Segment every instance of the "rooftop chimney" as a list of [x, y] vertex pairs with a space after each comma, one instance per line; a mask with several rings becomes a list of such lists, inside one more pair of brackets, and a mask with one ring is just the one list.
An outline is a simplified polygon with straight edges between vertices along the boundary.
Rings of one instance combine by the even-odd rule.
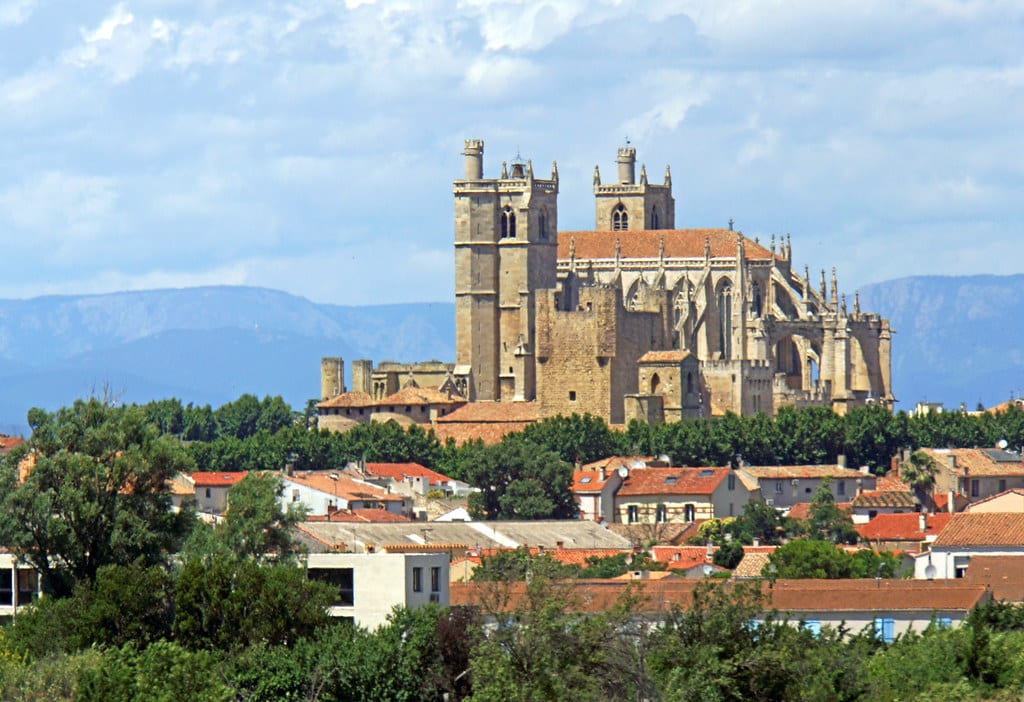
[[922, 512], [919, 515], [919, 528], [922, 533], [926, 532], [927, 528], [926, 513]]
[[836, 460], [839, 467], [843, 468], [847, 468], [847, 462], [845, 454], [838, 454]]

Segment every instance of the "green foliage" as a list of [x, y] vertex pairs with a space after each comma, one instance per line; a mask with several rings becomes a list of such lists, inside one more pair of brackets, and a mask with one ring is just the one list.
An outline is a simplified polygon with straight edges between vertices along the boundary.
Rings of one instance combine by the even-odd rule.
[[854, 528], [851, 517], [836, 505], [830, 487], [831, 480], [825, 477], [812, 499], [809, 509], [808, 525], [811, 537], [825, 540], [838, 544], [856, 544], [860, 537]]
[[171, 512], [167, 481], [179, 471], [190, 471], [193, 465], [177, 440], [160, 433], [139, 408], [112, 408], [93, 398], [52, 414], [32, 411], [33, 433], [25, 450], [34, 450], [35, 464], [24, 484], [15, 482], [22, 451], [11, 452], [4, 461], [0, 473], [4, 489], [0, 509], [0, 540], [40, 572], [46, 592], [59, 596], [69, 596], [76, 584], [93, 582], [100, 567], [111, 564], [129, 565], [139, 559], [146, 564], [162, 563], [178, 547], [194, 520], [190, 512]]
[[722, 531], [731, 535], [734, 540], [744, 544], [751, 545], [756, 537], [762, 545], [778, 545], [782, 539], [795, 533], [796, 527], [792, 520], [782, 517], [781, 513], [772, 506], [760, 501], [751, 501], [746, 504], [742, 514], [724, 526]]
[[182, 700], [201, 702], [226, 702], [235, 698], [233, 692], [221, 679], [221, 656], [211, 651], [187, 651], [174, 642], [158, 641], [141, 650], [130, 644], [104, 652], [99, 666], [82, 671], [79, 677], [75, 699], [84, 702], [178, 702]]
[[188, 649], [234, 650], [260, 643], [277, 644], [292, 642], [309, 635], [327, 622], [327, 608], [335, 598], [332, 589], [326, 584], [308, 580], [304, 569], [291, 564], [265, 565], [255, 560], [212, 554], [203, 558], [194, 556], [182, 565], [177, 582], [173, 630], [175, 639]]
[[475, 445], [463, 457], [462, 470], [466, 480], [471, 484], [480, 487], [481, 491], [470, 496], [469, 505], [471, 514], [478, 519], [561, 519], [577, 517], [578, 510], [570, 491], [573, 468], [555, 453], [538, 447], [520, 437], [516, 438], [508, 437], [505, 441], [490, 447]]
[[7, 661], [0, 673], [0, 698], [8, 702], [71, 702], [77, 699], [76, 689], [81, 675], [102, 665], [102, 652], [98, 649], [90, 649], [73, 655], [61, 654], [25, 663]]
[[731, 569], [735, 568], [743, 558], [744, 554], [744, 550], [742, 544], [736, 541], [726, 541], [719, 546], [715, 551], [713, 555], [713, 563], [721, 567]]
[[624, 448], [619, 435], [611, 431], [603, 419], [587, 414], [581, 415], [574, 413], [568, 417], [560, 416], [544, 419], [537, 423], [528, 426], [522, 433], [524, 439], [545, 449], [557, 453], [562, 460], [571, 464], [579, 463], [584, 464], [623, 452]]
[[826, 541], [801, 539], [791, 541], [772, 552], [766, 570], [774, 566], [774, 576], [780, 578], [791, 578], [842, 579], [851, 577], [851, 557], [831, 543]]

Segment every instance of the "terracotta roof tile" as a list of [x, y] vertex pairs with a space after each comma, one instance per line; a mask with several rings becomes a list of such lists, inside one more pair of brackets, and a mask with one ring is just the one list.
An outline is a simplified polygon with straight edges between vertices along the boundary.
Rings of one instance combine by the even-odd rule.
[[966, 512], [953, 515], [948, 524], [941, 532], [933, 544], [933, 548], [973, 546], [1015, 546], [1024, 549], [1024, 513], [980, 513]]
[[586, 470], [595, 470], [603, 467], [608, 470], [614, 470], [622, 466], [629, 468], [638, 462], [648, 464], [657, 460], [654, 456], [610, 456], [583, 465], [582, 468]]
[[342, 408], [349, 407], [353, 408], [374, 406], [376, 403], [368, 393], [355, 391], [342, 394], [330, 399], [321, 402], [317, 404], [317, 408]]
[[537, 402], [471, 402], [436, 420], [438, 424], [496, 422], [500, 423], [519, 422], [524, 423], [535, 422], [540, 418]]
[[930, 537], [936, 536], [948, 525], [951, 516], [947, 513], [940, 513], [924, 515], [926, 520], [926, 528], [923, 532], [920, 527], [920, 520], [923, 513], [912, 513], [880, 514], [875, 517], [865, 524], [855, 525], [855, 529], [863, 540], [870, 541], [923, 541]]
[[[557, 256], [560, 261], [568, 261], [570, 257], [570, 248], [574, 243], [576, 259], [614, 259], [618, 240], [621, 259], [657, 259], [663, 241], [666, 258], [703, 258], [705, 254], [705, 240], [709, 240], [711, 257], [716, 258], [735, 258], [737, 251], [737, 232], [724, 229], [684, 229], [680, 230], [602, 231], [559, 231]], [[750, 259], [771, 259], [771, 253], [762, 246], [744, 236], [744, 255]]]
[[862, 492], [853, 499], [852, 504], [853, 508], [881, 508], [904, 509], [914, 509], [918, 503], [913, 493], [906, 491], [873, 490]]
[[241, 481], [248, 473], [247, 471], [227, 472], [194, 472], [189, 475], [197, 488], [202, 487], [229, 487]]
[[691, 352], [682, 350], [670, 350], [668, 351], [649, 351], [644, 354], [638, 359], [638, 363], [679, 363], [693, 355]]
[[963, 582], [974, 585], [982, 585], [990, 588], [994, 599], [1001, 601], [1008, 601], [1019, 602], [1024, 601], [1024, 556], [984, 556], [976, 555], [971, 557]]
[[614, 473], [614, 471], [606, 473], [602, 479], [600, 471], [578, 470], [573, 473], [573, 483], [571, 487], [571, 491], [577, 493], [585, 493], [600, 492]]
[[786, 479], [798, 478], [813, 479], [828, 477], [833, 478], [865, 478], [871, 480], [875, 479], [873, 475], [865, 475], [857, 470], [829, 464], [825, 465], [773, 466], [744, 466], [740, 469], [759, 479], [773, 479], [777, 478]]
[[404, 498], [398, 495], [394, 495], [375, 485], [353, 479], [343, 474], [326, 471], [302, 471], [283, 477], [283, 479], [350, 501], [365, 501], [363, 500], [401, 502]]
[[479, 440], [488, 445], [499, 444], [507, 434], [524, 430], [530, 424], [525, 422], [479, 422], [475, 423], [465, 422], [441, 423], [440, 418], [433, 428], [436, 437], [443, 443], [451, 439], [459, 446], [467, 442]]
[[760, 552], [748, 552], [746, 547], [744, 547], [744, 556], [740, 562], [733, 571], [733, 577], [738, 578], [756, 578], [760, 577], [765, 566], [769, 563], [770, 553]]
[[377, 477], [385, 477], [400, 482], [409, 477], [415, 477], [426, 478], [430, 485], [441, 485], [451, 481], [448, 477], [414, 462], [407, 463], [366, 463], [365, 468], [367, 473]]
[[643, 468], [631, 470], [616, 495], [620, 496], [669, 495], [711, 495], [732, 470], [728, 468]]
[[959, 448], [955, 449], [919, 449], [936, 463], [947, 469], [951, 469], [950, 458], [954, 459], [956, 464], [955, 473], [959, 476], [1002, 476], [1006, 475], [1019, 476], [1024, 475], [1024, 464], [1021, 460], [1009, 461], [998, 461], [992, 457], [998, 451], [994, 449]]
[[364, 523], [389, 523], [408, 522], [413, 520], [408, 517], [381, 509], [355, 509], [351, 510], [336, 510], [327, 515], [308, 515], [304, 521], [313, 522], [341, 522]]

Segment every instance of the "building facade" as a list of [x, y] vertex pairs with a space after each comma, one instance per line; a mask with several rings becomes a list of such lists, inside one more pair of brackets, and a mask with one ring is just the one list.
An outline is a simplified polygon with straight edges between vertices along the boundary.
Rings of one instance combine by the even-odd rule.
[[594, 231], [557, 231], [558, 170], [554, 165], [549, 179], [536, 178], [531, 163], [503, 164], [499, 178], [483, 178], [483, 141], [465, 141], [465, 177], [455, 182], [456, 355], [454, 375], [470, 401], [537, 401], [541, 417], [585, 411], [617, 424], [634, 417], [674, 419], [702, 415], [772, 413], [782, 405], [826, 405], [838, 411], [875, 402], [892, 408], [889, 321], [861, 310], [856, 296], [850, 306], [839, 290], [834, 268], [828, 285], [823, 270], [819, 286], [794, 269], [789, 236], [764, 245], [729, 229], [676, 229], [670, 171], [659, 186], [649, 182], [643, 166], [637, 183], [635, 148], [619, 149], [617, 182], [606, 184], [594, 169], [595, 223]]

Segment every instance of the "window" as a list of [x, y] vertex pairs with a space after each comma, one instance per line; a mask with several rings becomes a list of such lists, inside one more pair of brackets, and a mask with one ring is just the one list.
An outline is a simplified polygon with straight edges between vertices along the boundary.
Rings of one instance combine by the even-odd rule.
[[943, 629], [947, 629], [952, 628], [952, 618], [948, 616], [940, 616], [935, 619], [935, 624], [938, 628]]
[[775, 484], [775, 491], [778, 495], [779, 494], [783, 493], [783, 485], [782, 481], [776, 481]]
[[1005, 479], [1000, 479], [998, 482], [998, 492], [1002, 492], [1006, 491], [1007, 487], [1007, 483]]
[[637, 505], [629, 505], [627, 508], [627, 519], [628, 523], [632, 524], [638, 522], [637, 515]]
[[292, 502], [298, 502], [300, 498], [300, 490], [296, 488], [292, 490]]
[[612, 229], [615, 231], [623, 231], [628, 230], [628, 214], [624, 205], [620, 204], [612, 211]]
[[431, 568], [431, 592], [440, 592], [440, 582], [441, 568], [436, 566]]
[[354, 606], [354, 572], [352, 568], [309, 568], [308, 577], [313, 580], [326, 583], [333, 586], [337, 589], [335, 600], [332, 602], [332, 606]]
[[844, 480], [838, 480], [837, 483], [837, 495], [846, 495], [846, 484]]
[[736, 482], [736, 477], [734, 473], [730, 473], [727, 478], [727, 489], [731, 491], [735, 490]]
[[580, 483], [582, 484], [586, 484], [590, 483], [592, 479], [591, 476], [587, 476], [580, 478]]
[[972, 479], [970, 482], [970, 487], [971, 497], [978, 497], [980, 490], [979, 479]]
[[802, 627], [810, 632], [815, 636], [818, 636], [820, 634], [821, 628], [820, 620], [814, 619], [809, 619], [802, 622]]
[[693, 522], [695, 518], [695, 506], [692, 504], [686, 504], [684, 508], [684, 520], [687, 522]]
[[208, 499], [212, 498], [211, 497], [211, 490], [208, 486], [205, 490], [205, 497]]
[[546, 212], [543, 210], [541, 210], [538, 215], [538, 223], [539, 235], [542, 240], [547, 238], [547, 223]]
[[656, 206], [653, 206], [651, 212], [651, 229], [655, 230], [659, 229], [659, 219], [657, 210]]
[[727, 282], [720, 287], [718, 295], [719, 333], [719, 347], [722, 359], [727, 360], [731, 359], [731, 344], [732, 322], [731, 312], [732, 296], [731, 287]]
[[874, 634], [876, 638], [886, 643], [892, 643], [894, 639], [894, 620], [890, 617], [874, 617]]
[[665, 523], [667, 520], [667, 510], [665, 504], [658, 504], [656, 508], [656, 523]]
[[574, 391], [569, 391], [568, 396], [570, 402], [575, 402], [576, 400], [576, 392]]
[[501, 229], [500, 234], [501, 238], [516, 238], [516, 217], [515, 213], [511, 207], [506, 205], [502, 210], [501, 221]]
[[414, 592], [422, 592], [423, 588], [422, 577], [422, 567], [414, 567], [412, 571], [412, 588]]
[[678, 479], [678, 476], [666, 476], [663, 482], [667, 485], [672, 485], [676, 483]]

